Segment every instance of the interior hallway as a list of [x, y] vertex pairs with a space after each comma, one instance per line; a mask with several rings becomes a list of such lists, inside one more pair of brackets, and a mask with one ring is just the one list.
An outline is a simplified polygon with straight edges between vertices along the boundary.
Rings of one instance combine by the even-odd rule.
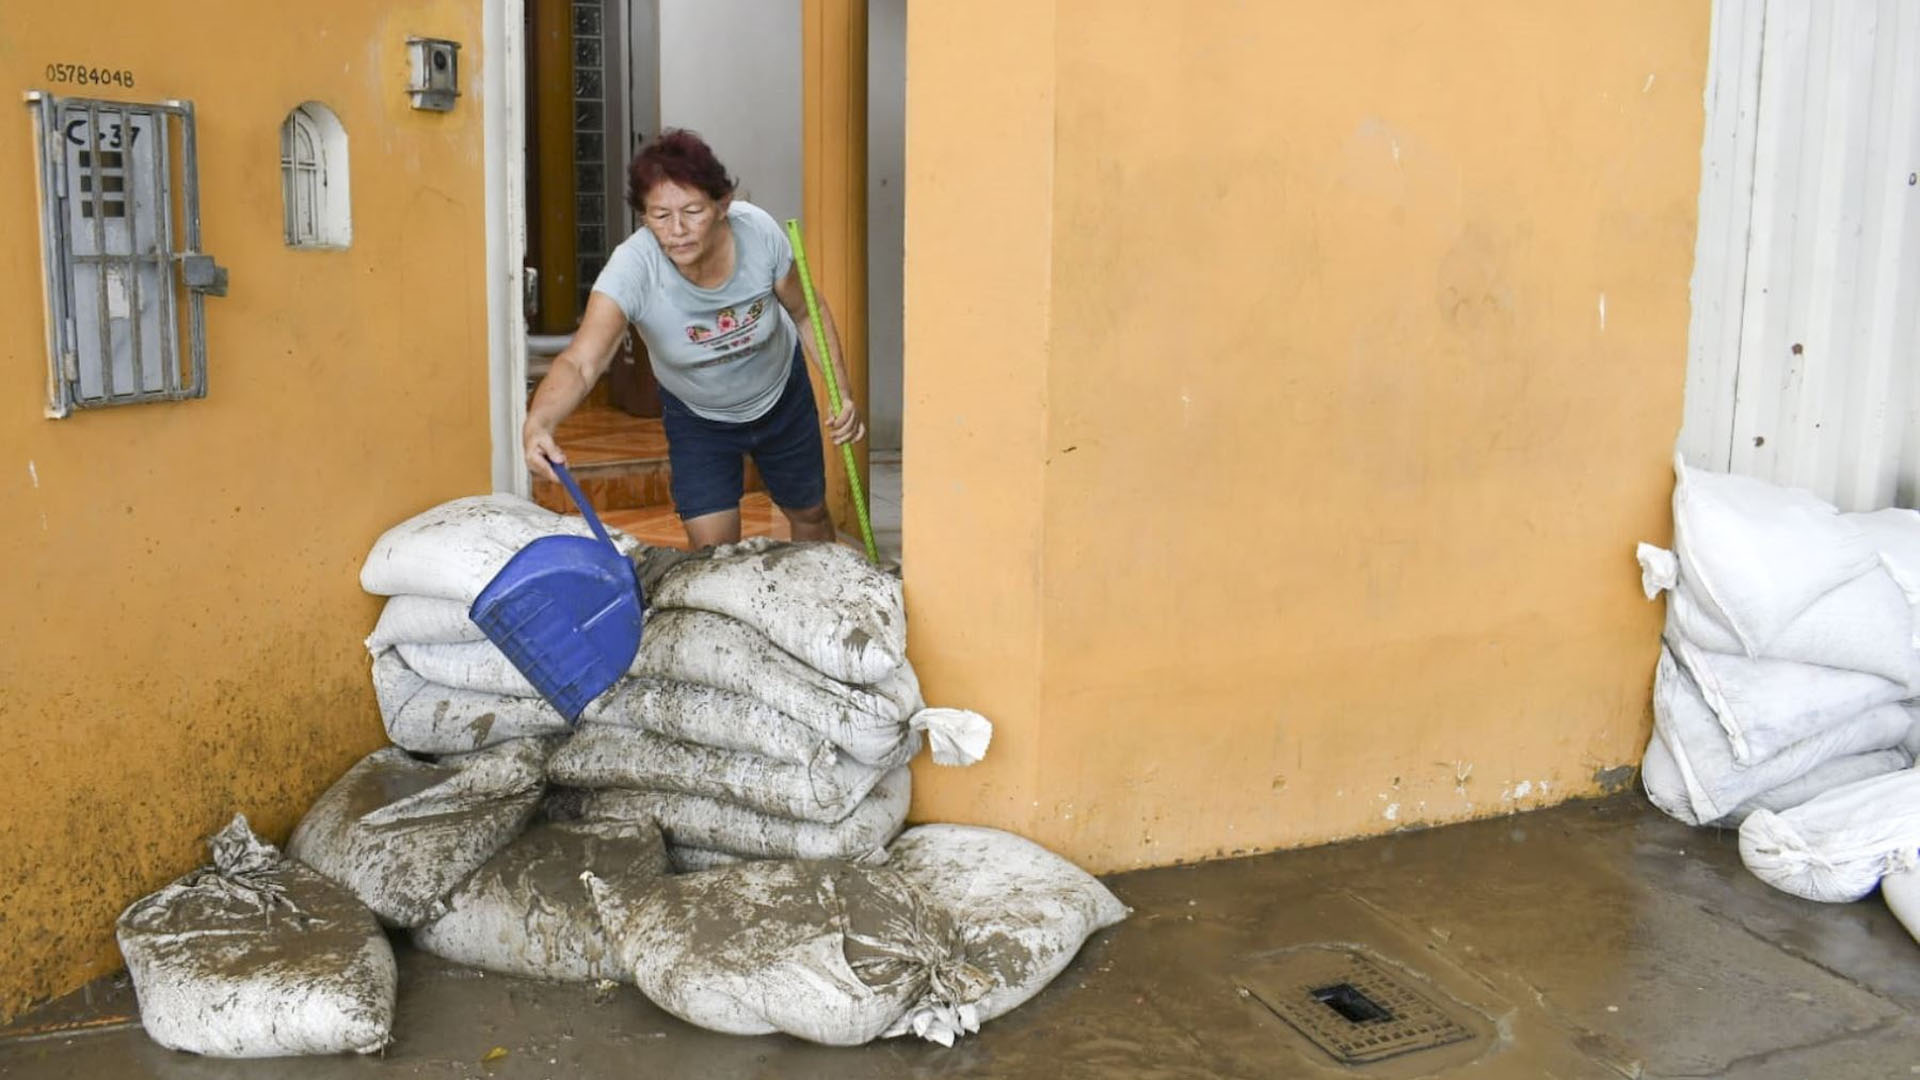
[[[659, 419], [637, 417], [600, 402], [588, 402], [560, 424], [555, 436], [568, 457], [570, 471], [605, 522], [650, 545], [685, 548], [687, 540], [671, 502], [666, 440]], [[870, 461], [870, 516], [882, 562], [898, 565], [901, 553], [901, 466], [899, 453], [875, 452]], [[787, 523], [764, 492], [755, 471], [747, 468], [747, 491], [741, 503], [742, 535], [791, 539]], [[534, 500], [552, 509], [571, 513], [571, 503], [559, 484], [540, 480], [534, 485]], [[840, 522], [843, 542], [862, 547], [856, 521]]]
[[[608, 993], [481, 974], [403, 948], [396, 1041], [382, 1058], [218, 1062], [158, 1049], [139, 1029], [127, 987], [110, 980], [19, 1022], [0, 1041], [0, 1078], [151, 1077], [178, 1080], [501, 1077], [506, 1078], [752, 1077], [841, 1080], [923, 1077], [1069, 1078], [1356, 1077], [1609, 1078], [1742, 1077], [1757, 1080], [1861, 1080], [1920, 1074], [1920, 950], [1877, 897], [1842, 907], [1804, 902], [1767, 888], [1740, 865], [1733, 834], [1688, 829], [1657, 814], [1636, 793], [1524, 815], [1316, 849], [1117, 875], [1108, 881], [1135, 914], [1094, 939], [1045, 993], [952, 1049], [900, 1039], [855, 1049], [824, 1049], [783, 1037], [737, 1038], [702, 1032], [661, 1013], [629, 986]], [[1280, 964], [1315, 942], [1357, 946], [1429, 996], [1452, 999], [1471, 1039], [1362, 1068], [1338, 1067], [1244, 987], [1277, 993]]]

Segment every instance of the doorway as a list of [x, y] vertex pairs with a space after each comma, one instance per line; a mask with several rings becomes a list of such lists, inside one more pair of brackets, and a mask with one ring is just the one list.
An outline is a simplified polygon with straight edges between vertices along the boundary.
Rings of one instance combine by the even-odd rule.
[[[806, 168], [802, 87], [805, 18], [819, 14], [817, 0], [524, 0], [524, 106], [525, 248], [518, 268], [523, 287], [525, 392], [530, 390], [569, 338], [601, 266], [635, 224], [625, 202], [625, 164], [644, 140], [664, 127], [688, 127], [704, 136], [739, 182], [739, 196], [781, 220], [803, 217]], [[863, 402], [879, 471], [867, 484], [877, 539], [895, 561], [899, 556], [900, 346], [899, 313], [904, 0], [871, 0], [876, 32], [865, 87], [880, 87], [882, 132], [867, 171], [870, 199], [868, 261], [865, 333], [870, 392]], [[651, 543], [680, 545], [685, 539], [671, 505], [657, 391], [637, 340], [559, 434], [582, 488], [609, 522]], [[784, 535], [785, 524], [749, 469], [742, 529], [749, 535]], [[542, 483], [526, 487], [536, 501], [555, 509], [570, 510], [564, 491]], [[842, 532], [858, 535], [852, 515], [835, 515]], [[516, 449], [522, 397], [511, 434]], [[849, 345], [848, 367], [862, 363]]]

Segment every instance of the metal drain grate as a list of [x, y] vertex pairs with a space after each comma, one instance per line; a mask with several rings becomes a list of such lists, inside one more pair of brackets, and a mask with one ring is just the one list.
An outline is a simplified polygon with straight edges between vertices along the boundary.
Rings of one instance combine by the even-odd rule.
[[1359, 953], [1344, 949], [1318, 947], [1293, 951], [1274, 958], [1258, 974], [1240, 978], [1241, 987], [1323, 1050], [1344, 1064], [1369, 1064], [1404, 1054], [1445, 1046], [1475, 1038], [1474, 1033], [1422, 992]]

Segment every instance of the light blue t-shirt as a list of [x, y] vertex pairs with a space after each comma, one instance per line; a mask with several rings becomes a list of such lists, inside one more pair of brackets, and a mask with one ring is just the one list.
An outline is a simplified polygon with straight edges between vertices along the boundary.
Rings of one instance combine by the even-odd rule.
[[745, 422], [763, 417], [777, 401], [788, 379], [798, 332], [772, 290], [789, 271], [792, 261], [791, 244], [770, 214], [749, 203], [735, 199], [726, 212], [736, 250], [733, 277], [714, 289], [701, 288], [688, 281], [662, 250], [652, 233], [643, 226], [615, 249], [593, 286], [619, 305], [647, 347], [653, 371], [661, 387], [685, 403], [695, 414], [718, 421]]

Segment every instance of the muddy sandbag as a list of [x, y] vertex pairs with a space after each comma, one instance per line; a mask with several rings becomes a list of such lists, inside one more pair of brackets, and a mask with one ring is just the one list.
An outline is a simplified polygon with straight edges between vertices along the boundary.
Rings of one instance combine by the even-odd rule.
[[1830, 790], [1797, 807], [1776, 813], [1762, 810], [1753, 814], [1741, 825], [1739, 847], [1742, 860], [1755, 875], [1776, 888], [1807, 899], [1828, 902], [1849, 902], [1868, 896], [1886, 874], [1920, 868], [1920, 771], [1907, 770]]
[[1748, 767], [1736, 763], [1726, 734], [1697, 686], [1663, 645], [1654, 684], [1655, 729], [1670, 754], [1685, 794], [1684, 814], [1657, 803], [1682, 820], [1700, 823], [1719, 821], [1748, 800], [1809, 774], [1814, 768], [1832, 759], [1899, 746], [1911, 727], [1911, 718], [1897, 703], [1875, 707], [1807, 737]]
[[374, 656], [372, 672], [376, 698], [385, 730], [393, 743], [411, 753], [434, 755], [469, 752], [517, 739], [566, 733], [571, 726], [545, 699], [493, 694], [432, 683], [411, 669], [394, 649], [386, 649]]
[[967, 962], [959, 935], [950, 920], [898, 873], [840, 862], [757, 861], [666, 878], [638, 895], [620, 891], [590, 874], [586, 877], [616, 950], [640, 990], [660, 1008], [692, 1024], [720, 1032], [747, 1035], [781, 1032], [825, 1045], [862, 1045], [881, 1035], [910, 1009], [958, 1009], [986, 994], [991, 979]]
[[967, 959], [992, 979], [992, 988], [976, 1002], [954, 1010], [932, 1000], [906, 1013], [888, 1035], [914, 1034], [949, 1046], [960, 1035], [1027, 1002], [1061, 973], [1091, 935], [1124, 919], [1130, 910], [1092, 875], [1041, 846], [1016, 835], [990, 828], [937, 824], [910, 828], [890, 845], [888, 868], [901, 873], [958, 927]]
[[783, 542], [756, 538], [679, 557], [652, 553], [638, 564], [649, 603], [657, 609], [690, 608], [730, 616], [755, 628], [784, 650], [837, 681], [862, 685], [875, 684], [901, 665], [906, 659], [905, 608], [900, 579], [869, 563], [858, 551], [834, 542]]
[[667, 853], [673, 872], [677, 874], [692, 873], [734, 865], [748, 860], [742, 856], [701, 848], [682, 845], [667, 845]]
[[536, 740], [517, 740], [436, 764], [420, 762], [396, 747], [377, 751], [358, 763], [321, 796], [293, 833], [287, 852], [347, 888], [387, 924], [411, 929], [446, 913], [447, 897], [521, 832], [541, 801], [544, 763], [549, 749]]
[[397, 981], [395, 962], [389, 943], [373, 915], [346, 890], [287, 857], [252, 833], [244, 816], [238, 815], [211, 842], [213, 865], [193, 872], [128, 907], [118, 920], [116, 936], [135, 989], [145, 1030], [157, 1043], [172, 1049], [225, 1058], [377, 1052], [390, 1042]]
[[455, 643], [487, 640], [485, 634], [470, 618], [469, 605], [459, 601], [412, 595], [392, 596], [383, 607], [375, 627], [365, 641], [368, 651], [374, 653], [402, 642], [421, 643]]
[[840, 752], [825, 736], [757, 699], [711, 686], [646, 677], [629, 677], [621, 680], [584, 709], [580, 720], [638, 729], [683, 742], [741, 751], [783, 761], [808, 764], [831, 758]]
[[753, 858], [838, 859], [865, 862], [885, 861], [887, 845], [903, 828], [911, 797], [911, 772], [904, 766], [885, 775], [845, 819], [829, 825], [773, 815], [714, 798], [669, 792], [643, 792], [612, 789], [594, 792], [585, 802], [589, 813], [624, 820], [654, 820], [670, 844]]
[[584, 723], [548, 763], [548, 774], [556, 783], [589, 789], [612, 788], [675, 792], [712, 797], [770, 814], [807, 821], [833, 823], [846, 818], [890, 769], [904, 763], [919, 748], [917, 732], [902, 744], [895, 760], [875, 767], [843, 759], [834, 752], [805, 765], [668, 739], [649, 732], [615, 725]]
[[635, 895], [670, 870], [664, 843], [652, 823], [586, 818], [581, 820], [537, 823], [477, 871], [449, 900], [449, 913], [411, 932], [414, 944], [425, 951], [460, 964], [522, 977], [565, 982], [628, 979], [626, 971], [614, 958], [595, 905], [579, 875], [589, 870], [624, 894]]
[[763, 634], [738, 620], [704, 611], [675, 609], [657, 611], [649, 618], [633, 670], [634, 674], [710, 686], [754, 698], [822, 734], [857, 761], [870, 764], [887, 760], [914, 729], [925, 731], [938, 764], [970, 765], [985, 753], [992, 725], [978, 714], [956, 709], [927, 709], [911, 664], [903, 664], [872, 687], [853, 686], [828, 677], [783, 651]]
[[[390, 528], [375, 542], [361, 570], [360, 581], [365, 592], [387, 596], [416, 595], [471, 603], [509, 559], [533, 540], [550, 535], [592, 536], [582, 517], [558, 515], [516, 495], [496, 494], [460, 498], [435, 506]], [[609, 533], [618, 548], [630, 556], [641, 547], [634, 539], [610, 528]]]

